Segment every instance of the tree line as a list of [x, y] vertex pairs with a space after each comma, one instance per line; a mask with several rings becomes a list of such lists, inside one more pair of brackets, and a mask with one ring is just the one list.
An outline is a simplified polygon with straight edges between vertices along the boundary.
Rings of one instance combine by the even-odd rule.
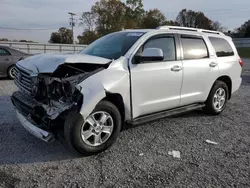
[[28, 40], [22, 40], [24, 39], [20, 40], [13, 39], [15, 40], [10, 40], [6, 38], [0, 38], [0, 42], [27, 42], [34, 43], [34, 41]]
[[[80, 44], [89, 44], [98, 38], [112, 32], [119, 31], [125, 29], [154, 29], [162, 25], [170, 25], [177, 26], [190, 27], [213, 30], [224, 32], [226, 32], [234, 37], [250, 37], [250, 20], [245, 23], [239, 28], [232, 32], [228, 31], [224, 28], [220, 22], [211, 20], [202, 12], [190, 10], [185, 9], [181, 10], [177, 16], [176, 20], [168, 20], [164, 14], [159, 9], [155, 9], [145, 10], [143, 6], [142, 0], [127, 0], [123, 2], [116, 0], [100, 0], [94, 4], [89, 12], [83, 12], [79, 20], [79, 25], [84, 27], [84, 32], [77, 37]], [[72, 39], [72, 34], [71, 30], [63, 27], [58, 30], [58, 32], [53, 32], [49, 42], [54, 43], [65, 43], [69, 44], [73, 42]]]

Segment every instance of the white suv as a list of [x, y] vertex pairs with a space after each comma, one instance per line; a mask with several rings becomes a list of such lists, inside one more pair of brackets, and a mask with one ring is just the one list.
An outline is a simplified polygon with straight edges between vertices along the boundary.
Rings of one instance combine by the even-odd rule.
[[53, 137], [58, 138], [59, 133], [63, 131], [63, 135], [70, 147], [81, 154], [91, 154], [103, 151], [112, 145], [118, 137], [124, 123], [135, 125], [196, 109], [202, 109], [208, 114], [216, 115], [222, 112], [231, 96], [241, 85], [242, 62], [233, 43], [231, 38], [219, 32], [190, 28], [163, 26], [153, 30], [127, 30], [106, 35], [93, 43], [77, 55], [45, 54], [30, 57], [17, 63], [15, 71], [15, 83], [20, 89], [12, 95], [12, 101], [16, 109], [17, 116], [23, 126], [35, 136], [45, 141], [49, 141]]

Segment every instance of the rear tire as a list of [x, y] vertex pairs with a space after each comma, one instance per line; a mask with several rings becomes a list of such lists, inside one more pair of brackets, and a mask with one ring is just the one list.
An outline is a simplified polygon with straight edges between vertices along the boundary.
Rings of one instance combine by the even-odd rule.
[[216, 81], [211, 90], [207, 100], [205, 104], [207, 104], [206, 105], [203, 110], [206, 114], [213, 115], [218, 115], [222, 113], [225, 110], [226, 106], [229, 96], [229, 91], [227, 85], [222, 81]]
[[108, 101], [101, 101], [86, 120], [84, 121], [83, 117], [80, 114], [76, 112], [71, 113], [67, 116], [64, 127], [64, 136], [68, 145], [70, 149], [79, 154], [90, 155], [98, 153], [103, 151], [107, 149], [115, 142], [119, 135], [122, 127], [121, 116], [116, 106]]
[[9, 79], [14, 79], [15, 78], [14, 71], [15, 65], [13, 65], [9, 67], [7, 71], [7, 75]]

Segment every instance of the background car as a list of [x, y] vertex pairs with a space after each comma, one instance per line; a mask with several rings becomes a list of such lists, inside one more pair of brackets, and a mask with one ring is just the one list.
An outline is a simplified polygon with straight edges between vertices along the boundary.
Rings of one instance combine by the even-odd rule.
[[14, 68], [16, 63], [20, 60], [28, 56], [30, 56], [31, 55], [20, 51], [16, 49], [11, 48], [7, 46], [1, 46], [0, 44], [0, 77], [7, 77], [11, 79], [14, 79]]

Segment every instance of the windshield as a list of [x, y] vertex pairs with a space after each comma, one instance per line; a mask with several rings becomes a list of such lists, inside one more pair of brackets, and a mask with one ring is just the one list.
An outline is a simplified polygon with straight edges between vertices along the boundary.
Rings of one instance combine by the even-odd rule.
[[110, 59], [117, 59], [126, 54], [126, 53], [132, 46], [144, 33], [142, 32], [120, 32], [116, 33], [113, 33], [105, 36], [97, 40], [88, 46], [83, 50], [79, 53], [81, 54], [85, 54], [90, 55], [97, 56]]

